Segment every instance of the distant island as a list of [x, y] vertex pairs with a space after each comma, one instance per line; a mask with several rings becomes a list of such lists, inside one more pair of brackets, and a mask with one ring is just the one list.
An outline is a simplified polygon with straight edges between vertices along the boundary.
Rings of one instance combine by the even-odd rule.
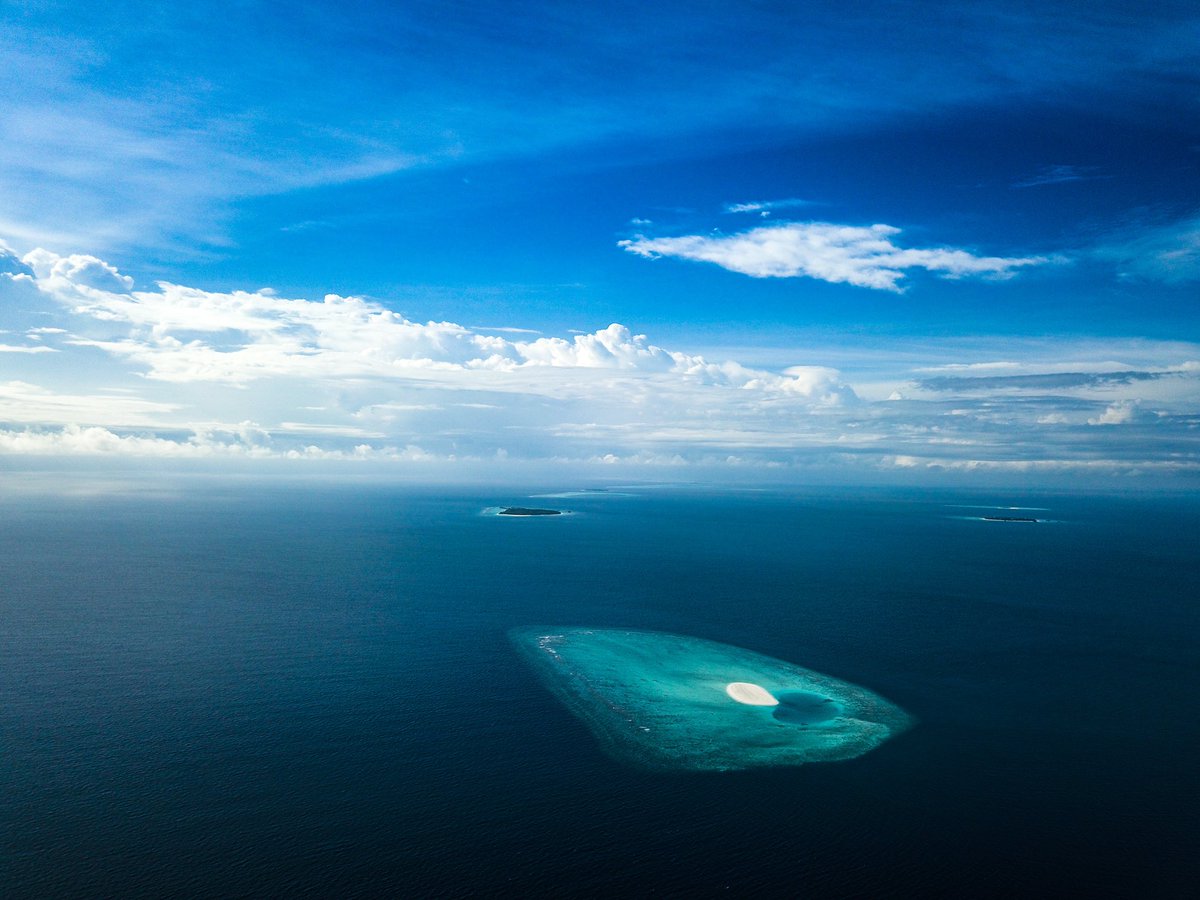
[[1014, 522], [1036, 523], [1040, 521], [1036, 518], [1030, 517], [1008, 516], [983, 516], [982, 519], [986, 521]]
[[562, 514], [560, 510], [538, 508], [508, 507], [501, 510], [499, 515], [508, 516], [556, 516]]

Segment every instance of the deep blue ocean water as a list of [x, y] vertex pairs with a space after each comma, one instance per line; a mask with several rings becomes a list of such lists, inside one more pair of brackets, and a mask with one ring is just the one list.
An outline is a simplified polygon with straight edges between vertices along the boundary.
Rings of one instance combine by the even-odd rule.
[[[1194, 896], [1200, 877], [1200, 499], [853, 491], [712, 491], [638, 488], [632, 495], [534, 499], [527, 492], [216, 484], [132, 495], [0, 496], [0, 897], [609, 895], [613, 896]], [[603, 756], [589, 732], [543, 689], [506, 640], [510, 627], [589, 625], [663, 630], [737, 645], [867, 686], [910, 712], [918, 725], [874, 752], [847, 762], [735, 773], [648, 773]], [[972, 504], [1042, 506], [1039, 524], [982, 522]], [[513, 520], [480, 513], [501, 504], [566, 506], [574, 516]]]

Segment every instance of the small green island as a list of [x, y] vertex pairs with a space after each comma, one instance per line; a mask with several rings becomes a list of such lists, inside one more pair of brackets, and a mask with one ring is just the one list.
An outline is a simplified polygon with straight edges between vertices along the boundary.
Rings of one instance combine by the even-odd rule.
[[562, 514], [562, 511], [553, 509], [517, 507], [505, 507], [497, 515], [506, 516], [526, 517], [541, 516], [557, 516]]

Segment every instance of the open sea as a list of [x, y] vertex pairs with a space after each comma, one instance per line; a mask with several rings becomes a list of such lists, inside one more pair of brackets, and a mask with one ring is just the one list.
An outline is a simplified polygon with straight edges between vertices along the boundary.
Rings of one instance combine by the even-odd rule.
[[[126, 494], [0, 495], [0, 897], [465, 896], [976, 896], [1197, 897], [1200, 876], [1200, 498], [852, 490], [738, 491], [643, 487], [545, 498], [524, 491], [217, 484]], [[646, 772], [611, 759], [524, 664], [505, 634], [514, 627], [573, 625], [645, 629], [718, 640], [866, 686], [914, 716], [914, 728], [851, 761], [739, 772]], [[498, 505], [555, 506], [573, 515], [517, 519], [485, 513]], [[984, 515], [1035, 517], [1039, 523], [982, 521]]]

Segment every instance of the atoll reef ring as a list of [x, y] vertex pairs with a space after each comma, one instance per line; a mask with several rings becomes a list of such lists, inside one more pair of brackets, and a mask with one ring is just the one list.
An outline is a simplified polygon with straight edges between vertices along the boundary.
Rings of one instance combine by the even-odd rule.
[[850, 759], [862, 755], [908, 728], [912, 721], [903, 710], [863, 687], [755, 652], [699, 638], [656, 632], [575, 627], [554, 629], [517, 629], [509, 633], [515, 646], [553, 695], [587, 726], [604, 750], [614, 758], [644, 768], [666, 770], [721, 771]]

